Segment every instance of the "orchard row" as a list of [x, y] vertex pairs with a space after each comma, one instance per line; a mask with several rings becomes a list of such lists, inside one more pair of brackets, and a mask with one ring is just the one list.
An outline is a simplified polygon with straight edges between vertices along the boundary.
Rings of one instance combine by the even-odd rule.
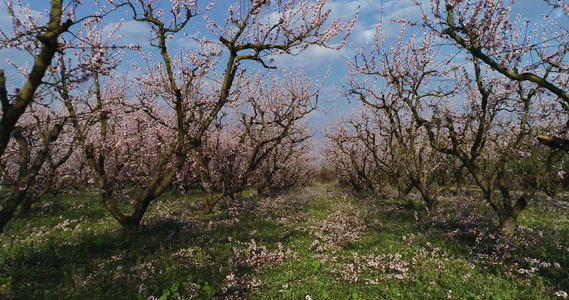
[[[275, 56], [302, 52], [310, 45], [327, 47], [331, 39], [338, 37], [342, 42], [333, 47], [342, 48], [355, 23], [355, 18], [347, 22], [328, 20], [329, 11], [324, 9], [325, 1], [237, 1], [228, 8], [228, 16], [224, 24], [218, 24], [208, 15], [215, 1], [203, 5], [191, 0], [173, 0], [166, 7], [157, 0], [101, 2], [96, 13], [88, 16], [74, 15], [82, 2], [54, 0], [44, 15], [35, 15], [29, 6], [22, 7], [21, 3], [7, 2], [14, 28], [11, 33], [1, 32], [2, 46], [30, 52], [35, 58], [32, 70], [19, 69], [26, 80], [22, 87], [8, 92], [4, 73], [0, 74], [2, 109], [0, 148], [2, 160], [4, 199], [0, 213], [0, 229], [4, 227], [17, 211], [24, 212], [45, 193], [65, 189], [87, 186], [96, 190], [102, 204], [119, 223], [129, 231], [137, 228], [152, 201], [174, 186], [184, 188], [200, 186], [207, 195], [205, 209], [210, 212], [221, 199], [239, 197], [244, 190], [253, 187], [262, 193], [306, 183], [314, 169], [314, 145], [309, 139], [313, 133], [307, 126], [305, 117], [316, 108], [316, 97], [321, 86], [318, 79], [271, 65]], [[105, 19], [119, 9], [126, 9], [133, 19], [150, 29], [152, 49], [146, 54], [139, 45], [123, 45], [118, 33], [125, 22], [120, 22], [106, 35]], [[136, 54], [145, 66], [135, 65], [135, 74], [118, 72], [127, 51], [130, 59]], [[198, 17], [217, 39], [188, 34], [189, 28]], [[190, 49], [171, 50], [169, 41], [176, 36], [184, 36], [195, 46]], [[267, 18], [268, 12], [280, 16], [276, 19]]]
[[498, 217], [503, 234], [508, 237], [514, 234], [518, 217], [536, 192], [544, 191], [553, 196], [568, 183], [562, 172], [564, 155], [569, 149], [566, 137], [569, 102], [568, 86], [569, 72], [566, 55], [569, 48], [569, 33], [566, 27], [569, 7], [561, 1], [548, 1], [550, 15], [546, 15], [542, 24], [534, 24], [520, 16], [510, 16], [511, 7], [503, 1], [431, 1], [429, 11], [424, 4], [417, 2], [423, 9], [423, 24], [411, 24], [403, 19], [398, 42], [386, 42], [381, 24], [377, 28], [375, 42], [367, 49], [363, 49], [349, 62], [350, 73], [345, 86], [345, 93], [361, 102], [361, 108], [337, 121], [324, 133], [327, 138], [326, 155], [340, 180], [358, 190], [380, 194], [388, 186], [396, 187], [401, 198], [415, 188], [431, 211], [436, 211], [440, 195], [450, 189], [476, 188]]
[[[52, 1], [49, 12], [35, 16], [29, 8], [7, 1], [14, 31], [0, 33], [1, 45], [27, 51], [36, 59], [31, 69], [14, 65], [26, 79], [21, 88], [8, 90], [4, 73], [0, 73], [2, 112], [0, 123], [0, 151], [5, 189], [0, 218], [0, 228], [4, 227], [17, 211], [25, 211], [46, 192], [88, 185], [98, 192], [100, 200], [117, 222], [129, 230], [137, 229], [149, 205], [170, 187], [201, 187], [207, 196], [205, 208], [210, 213], [221, 199], [237, 197], [250, 186], [263, 193], [310, 182], [318, 155], [306, 117], [318, 107], [316, 101], [322, 86], [319, 79], [273, 65], [275, 56], [298, 54], [310, 47], [344, 48], [358, 16], [346, 22], [328, 20], [330, 11], [325, 9], [326, 1], [237, 1], [228, 7], [226, 23], [217, 23], [209, 13], [215, 1], [203, 5], [191, 0], [172, 0], [165, 9], [158, 1], [109, 1], [91, 16], [74, 15], [81, 1]], [[562, 1], [544, 0], [549, 12], [538, 25], [511, 13], [511, 4], [496, 0], [470, 1], [414, 1], [423, 13], [421, 21], [397, 20], [402, 28], [398, 40], [385, 39], [384, 20], [379, 20], [374, 41], [346, 60], [349, 71], [340, 87], [345, 94], [360, 103], [360, 108], [325, 126], [323, 153], [340, 182], [351, 185], [356, 191], [381, 193], [388, 187], [395, 187], [402, 197], [412, 189], [418, 190], [430, 210], [436, 212], [443, 191], [476, 187], [499, 218], [504, 235], [514, 235], [517, 219], [536, 192], [545, 191], [552, 196], [563, 187], [563, 158], [569, 147], [566, 137], [569, 104], [567, 63], [569, 7]], [[145, 52], [137, 45], [121, 45], [120, 23], [108, 34], [104, 33], [106, 18], [118, 9], [127, 9], [132, 18], [150, 28], [152, 51]], [[188, 29], [197, 17], [205, 21], [214, 38], [188, 34]], [[138, 56], [144, 65], [135, 65], [135, 73], [119, 73], [126, 53]], [[185, 34], [193, 46], [186, 49], [171, 50], [169, 40]]]

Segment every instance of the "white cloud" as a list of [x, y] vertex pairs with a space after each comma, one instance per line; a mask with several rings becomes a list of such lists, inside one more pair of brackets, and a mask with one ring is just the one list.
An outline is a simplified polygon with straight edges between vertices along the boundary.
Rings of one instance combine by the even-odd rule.
[[326, 5], [325, 4], [325, 9], [331, 9], [330, 19], [334, 20], [338, 18], [342, 18], [342, 20], [347, 20], [353, 18], [358, 10], [358, 7], [360, 7], [360, 10], [368, 8], [370, 2], [374, 1], [328, 1]]
[[300, 68], [309, 73], [321, 70], [325, 71], [328, 65], [332, 64], [341, 63], [343, 64], [343, 57], [350, 55], [351, 50], [345, 48], [338, 50], [328, 48], [320, 46], [310, 46], [304, 51], [296, 55], [282, 55], [272, 56], [277, 64], [293, 69]]
[[[122, 44], [129, 44], [140, 45], [145, 46], [149, 44], [149, 40], [153, 37], [152, 33], [148, 25], [144, 23], [132, 20], [130, 21], [125, 21], [118, 31], [116, 36], [117, 37], [124, 33], [124, 37], [119, 41]], [[114, 22], [116, 23], [111, 23], [104, 26], [103, 30], [105, 38], [120, 22]]]
[[383, 2], [384, 19], [389, 21], [392, 20], [404, 19], [408, 21], [415, 22], [421, 21], [421, 11], [420, 7], [417, 7], [413, 1], [409, 0], [393, 0], [389, 1]]
[[403, 19], [414, 22], [421, 22], [421, 9], [415, 5], [414, 1], [410, 0], [392, 0], [387, 1], [367, 0], [360, 1], [334, 1], [329, 3], [326, 7], [331, 9], [331, 20], [340, 17], [344, 20], [353, 17], [360, 5], [360, 15], [352, 33], [349, 42], [354, 44], [357, 49], [367, 44], [373, 42], [376, 32], [376, 26], [382, 18], [383, 19], [382, 28], [384, 36], [386, 40], [396, 38], [400, 35], [401, 25], [392, 21]]
[[364, 44], [373, 42], [374, 39], [377, 31], [375, 27], [373, 27], [373, 28], [357, 30], [353, 35], [355, 38], [355, 44]]
[[320, 125], [326, 122], [327, 120], [326, 113], [320, 110], [316, 110], [310, 114], [309, 120], [311, 124], [316, 125]]

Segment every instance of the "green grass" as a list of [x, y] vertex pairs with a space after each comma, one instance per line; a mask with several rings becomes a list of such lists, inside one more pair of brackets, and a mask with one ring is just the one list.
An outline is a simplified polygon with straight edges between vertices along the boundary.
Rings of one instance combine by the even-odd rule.
[[412, 206], [393, 199], [358, 198], [334, 185], [319, 185], [264, 198], [249, 194], [237, 203], [226, 203], [221, 210], [211, 215], [202, 214], [199, 194], [183, 195], [177, 192], [166, 195], [152, 205], [140, 231], [135, 236], [125, 236], [92, 194], [68, 195], [43, 200], [54, 208], [46, 211], [34, 206], [31, 215], [13, 220], [0, 238], [0, 299], [146, 299], [152, 296], [163, 299], [249, 298], [254, 299], [392, 299], [557, 299], [556, 292], [569, 290], [569, 204], [540, 197], [532, 201], [519, 220], [520, 227], [514, 240], [502, 241], [497, 233], [496, 218], [484, 203], [468, 197], [446, 199], [439, 214], [432, 216], [427, 214], [423, 204], [416, 199]]

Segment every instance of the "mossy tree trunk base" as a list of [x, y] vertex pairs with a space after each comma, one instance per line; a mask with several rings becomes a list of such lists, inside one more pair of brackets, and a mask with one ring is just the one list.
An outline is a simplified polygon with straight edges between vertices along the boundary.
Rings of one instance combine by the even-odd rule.
[[509, 215], [501, 216], [500, 219], [500, 225], [502, 236], [502, 237], [506, 238], [510, 238], [514, 236], [516, 228], [517, 228], [517, 220], [518, 216], [513, 216], [515, 215], [507, 214]]

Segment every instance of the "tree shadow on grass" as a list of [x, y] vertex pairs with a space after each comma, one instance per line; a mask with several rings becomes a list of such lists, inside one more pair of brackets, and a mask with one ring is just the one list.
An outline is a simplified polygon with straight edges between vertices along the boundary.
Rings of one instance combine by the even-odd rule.
[[[541, 207], [540, 210], [528, 210], [524, 212], [534, 225], [527, 226], [521, 221], [515, 236], [509, 239], [502, 239], [496, 216], [483, 202], [456, 200], [441, 203], [441, 210], [435, 214], [429, 214], [419, 205], [412, 209], [390, 202], [375, 211], [370, 210], [369, 219], [376, 218], [386, 220], [385, 230], [401, 236], [416, 233], [426, 236], [420, 243], [424, 244], [428, 241], [451, 256], [483, 267], [483, 272], [493, 276], [510, 276], [531, 281], [536, 275], [554, 290], [569, 290], [569, 226], [555, 226], [548, 223], [550, 219], [557, 219], [553, 208], [537, 200], [533, 207]], [[545, 224], [538, 223], [543, 219]]]
[[[294, 235], [294, 232], [286, 231], [273, 220], [264, 221], [254, 214], [246, 212], [238, 217], [221, 214], [214, 217], [199, 218], [194, 221], [180, 221], [176, 219], [153, 220], [133, 235], [127, 235], [119, 229], [105, 233], [84, 232], [71, 241], [67, 241], [64, 237], [34, 245], [25, 251], [3, 259], [3, 269], [0, 273], [0, 278], [7, 278], [6, 289], [3, 293], [4, 298], [22, 299], [129, 299], [151, 295], [159, 297], [167, 292], [173, 294], [187, 294], [189, 289], [201, 287], [201, 291], [194, 291], [200, 295], [213, 295], [212, 291], [217, 291], [231, 271], [242, 273], [251, 270], [232, 266], [231, 258], [234, 259], [233, 246], [228, 237], [233, 237], [237, 240], [250, 241], [250, 232], [261, 231], [256, 235], [264, 244], [274, 245]], [[208, 291], [202, 290], [208, 286]]]

